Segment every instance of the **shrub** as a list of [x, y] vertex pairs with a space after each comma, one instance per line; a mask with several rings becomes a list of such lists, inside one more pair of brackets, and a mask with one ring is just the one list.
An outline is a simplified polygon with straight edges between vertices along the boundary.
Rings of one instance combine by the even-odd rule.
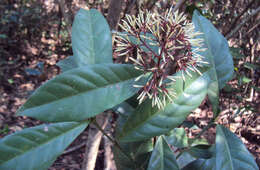
[[[142, 11], [138, 17], [128, 16], [121, 26], [124, 32], [118, 32], [116, 37], [117, 47], [115, 54], [124, 59], [124, 64], [115, 64], [112, 60], [112, 39], [108, 24], [102, 15], [96, 10], [85, 11], [81, 9], [76, 16], [72, 29], [72, 46], [74, 55], [62, 61], [58, 64], [64, 72], [48, 81], [38, 88], [19, 110], [18, 115], [28, 116], [49, 123], [19, 131], [0, 140], [0, 169], [47, 169], [71, 142], [91, 123], [95, 123], [95, 116], [109, 109], [113, 109], [119, 116], [114, 144], [114, 154], [118, 169], [146, 169], [151, 170], [184, 169], [258, 169], [252, 156], [237, 136], [221, 125], [216, 125], [216, 142], [212, 146], [198, 137], [192, 140], [187, 137], [183, 128], [177, 128], [193, 110], [199, 106], [207, 95], [213, 107], [214, 117], [210, 125], [214, 124], [219, 112], [219, 91], [233, 75], [233, 62], [226, 39], [220, 34], [208, 20], [195, 11], [193, 15], [192, 23], [188, 22], [183, 14], [173, 13], [171, 10], [162, 15]], [[176, 150], [175, 154], [170, 146]]]

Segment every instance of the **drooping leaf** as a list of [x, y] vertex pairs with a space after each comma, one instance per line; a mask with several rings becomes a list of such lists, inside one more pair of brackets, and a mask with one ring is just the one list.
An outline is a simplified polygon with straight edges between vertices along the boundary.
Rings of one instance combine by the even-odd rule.
[[219, 125], [217, 126], [216, 141], [216, 169], [219, 170], [257, 170], [259, 169], [253, 157], [246, 148], [245, 146], [240, 139], [226, 128], [223, 126]]
[[112, 63], [112, 41], [110, 29], [108, 24], [106, 20], [100, 12], [94, 9], [88, 10], [80, 9], [75, 17], [72, 28], [72, 43], [73, 55], [76, 59], [75, 60], [78, 66], [83, 66], [91, 64], [108, 63]]
[[[137, 108], [134, 112], [129, 118], [123, 128], [120, 138], [120, 140], [125, 141], [134, 141], [148, 139], [152, 137], [160, 135], [168, 132], [182, 123], [190, 112], [199, 106], [205, 97], [207, 92], [208, 78], [207, 74], [201, 76], [195, 73], [192, 73], [192, 79], [187, 75], [185, 82], [181, 79], [177, 79], [176, 83], [172, 87], [175, 91], [177, 95], [173, 100], [173, 103], [167, 101], [166, 107], [160, 110], [156, 107], [152, 107], [151, 101], [147, 99], [146, 101], [137, 107]], [[176, 74], [179, 76], [180, 72]]]
[[31, 128], [25, 129], [19, 132], [10, 135], [0, 140], [0, 169], [7, 170], [7, 169], [18, 170], [38, 170], [47, 169], [54, 161], [73, 140], [85, 129], [88, 124], [87, 122], [83, 123], [69, 122], [63, 123], [58, 123], [46, 125], [42, 125]]
[[221, 33], [219, 33], [217, 29], [204, 17], [200, 15], [198, 11], [195, 11], [192, 20], [195, 26], [196, 31], [199, 31], [203, 33], [200, 37], [204, 40], [204, 48], [207, 48], [207, 50], [203, 52], [200, 52], [200, 55], [204, 56], [208, 61], [210, 63], [211, 67], [207, 74], [209, 75], [211, 83], [208, 87], [208, 95], [210, 100], [213, 105], [213, 110], [216, 115], [219, 109], [218, 107], [219, 103], [219, 90], [225, 86], [226, 82], [231, 79], [234, 71], [233, 60], [229, 50], [228, 42]]
[[165, 138], [169, 144], [178, 148], [181, 148], [188, 147], [188, 138], [187, 136], [184, 128], [175, 128], [166, 135], [165, 134]]
[[114, 64], [97, 64], [73, 69], [62, 74], [47, 82], [35, 91], [33, 95], [28, 100], [20, 109], [18, 112], [19, 115], [24, 115], [36, 118], [43, 121], [51, 122], [74, 121], [80, 121], [94, 116], [107, 109], [111, 108], [127, 99], [136, 93], [138, 89], [133, 87], [134, 79], [143, 73], [136, 70], [132, 65]]
[[161, 136], [157, 139], [156, 144], [151, 156], [147, 170], [179, 170], [179, 166], [178, 165], [175, 157], [172, 150], [171, 149], [166, 141], [163, 136]]

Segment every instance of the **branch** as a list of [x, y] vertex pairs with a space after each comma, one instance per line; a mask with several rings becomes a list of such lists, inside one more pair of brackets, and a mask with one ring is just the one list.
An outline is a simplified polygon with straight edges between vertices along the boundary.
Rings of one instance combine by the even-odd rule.
[[84, 156], [83, 167], [82, 169], [85, 170], [94, 170], [97, 156], [98, 154], [99, 147], [102, 137], [102, 133], [99, 129], [92, 125], [94, 125], [103, 126], [99, 128], [101, 128], [104, 129], [108, 122], [108, 120], [107, 116], [103, 113], [97, 116], [96, 117], [97, 121], [93, 122], [94, 123], [90, 125], [88, 132], [88, 137], [86, 143], [86, 148]]
[[237, 25], [230, 33], [226, 35], [226, 38], [229, 39], [247, 22], [254, 16], [260, 12], [260, 7], [259, 7], [255, 10], [241, 21], [240, 24]]
[[110, 28], [111, 30], [116, 29], [117, 26], [120, 18], [120, 14], [121, 14], [123, 8], [122, 7], [124, 0], [111, 0], [110, 4], [109, 5], [108, 14], [107, 19], [110, 26]]

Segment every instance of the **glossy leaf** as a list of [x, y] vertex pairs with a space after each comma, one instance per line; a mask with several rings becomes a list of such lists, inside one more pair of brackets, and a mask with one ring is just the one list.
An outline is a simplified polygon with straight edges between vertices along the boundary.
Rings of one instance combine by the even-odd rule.
[[161, 136], [157, 139], [156, 144], [151, 156], [147, 170], [178, 170], [179, 168], [175, 157], [173, 153], [173, 152], [164, 138], [164, 137]]
[[80, 9], [75, 17], [72, 28], [72, 43], [73, 55], [76, 59], [75, 60], [78, 66], [83, 66], [91, 64], [108, 63], [112, 63], [112, 41], [110, 29], [108, 24], [106, 20], [100, 12], [94, 9], [88, 10]]
[[246, 148], [245, 146], [240, 139], [226, 128], [223, 126], [219, 125], [217, 126], [216, 141], [216, 161], [217, 159], [216, 165], [216, 169], [219, 170], [258, 170], [257, 164], [256, 163], [253, 157]]
[[25, 170], [36, 170], [47, 169], [54, 161], [73, 140], [85, 129], [88, 124], [87, 122], [83, 123], [69, 122], [63, 123], [58, 123], [46, 125], [42, 125], [31, 128], [25, 129], [19, 132], [10, 135], [0, 140], [0, 169]]
[[142, 73], [133, 68], [133, 66], [120, 64], [97, 64], [73, 69], [62, 74], [47, 82], [35, 91], [25, 104], [22, 106], [18, 112], [19, 115], [24, 115], [36, 118], [40, 120], [49, 122], [70, 121], [80, 121], [94, 116], [122, 102], [136, 93], [138, 89], [133, 87], [134, 79]]
[[165, 108], [160, 110], [156, 107], [151, 107], [151, 101], [149, 100], [144, 101], [141, 105], [139, 105], [132, 115], [129, 118], [123, 128], [120, 138], [120, 140], [125, 141], [134, 141], [148, 139], [152, 137], [160, 135], [168, 132], [182, 123], [190, 112], [199, 106], [203, 100], [207, 92], [208, 79], [208, 75], [201, 76], [193, 72], [192, 78], [187, 76], [185, 82], [181, 79], [177, 79], [176, 84], [172, 85], [177, 94], [175, 98], [173, 103], [167, 100], [167, 104]]
[[200, 37], [204, 40], [204, 48], [207, 48], [207, 50], [199, 53], [207, 59], [211, 66], [211, 68], [208, 72], [209, 77], [211, 82], [208, 87], [208, 95], [210, 100], [213, 105], [213, 110], [216, 115], [218, 111], [219, 99], [219, 90], [225, 86], [226, 82], [231, 79], [234, 71], [233, 60], [229, 50], [228, 42], [221, 33], [219, 33], [217, 29], [211, 24], [211, 22], [204, 17], [200, 15], [198, 11], [195, 11], [192, 20], [195, 26], [195, 29], [203, 33]]
[[175, 128], [166, 135], [165, 134], [165, 138], [169, 144], [178, 148], [181, 148], [188, 147], [188, 138], [187, 136], [184, 128]]

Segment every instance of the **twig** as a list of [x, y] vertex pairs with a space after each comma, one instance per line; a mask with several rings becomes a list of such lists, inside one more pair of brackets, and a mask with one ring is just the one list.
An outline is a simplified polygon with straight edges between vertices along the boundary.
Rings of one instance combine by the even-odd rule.
[[251, 32], [260, 25], [260, 20], [259, 18], [256, 22], [256, 26], [255, 24], [246, 34], [249, 34]]
[[64, 151], [62, 154], [63, 155], [65, 155], [75, 151], [81, 148], [86, 145], [87, 142], [84, 142], [80, 144], [70, 148], [69, 149]]
[[[104, 170], [111, 170], [115, 169], [112, 167], [115, 167], [115, 163], [112, 157], [113, 153], [112, 152], [112, 142], [105, 136], [103, 136], [104, 146], [105, 153], [104, 154]], [[108, 120], [108, 123], [105, 129], [105, 130], [108, 134], [110, 130], [111, 133], [111, 126], [112, 128], [111, 121]], [[108, 114], [109, 118], [113, 117], [111, 115], [111, 114]]]
[[[104, 128], [107, 124], [108, 120], [105, 114], [104, 113], [99, 115], [95, 118], [93, 124], [90, 125], [88, 133], [88, 137], [86, 143], [86, 147], [83, 164], [83, 170], [94, 170], [100, 144], [102, 138], [102, 134], [99, 130], [99, 127], [97, 130], [96, 125], [98, 125], [101, 129]], [[96, 120], [97, 118], [97, 122]], [[102, 127], [100, 127], [101, 125]], [[96, 126], [93, 126], [94, 125]]]
[[259, 7], [246, 17], [242, 20], [240, 24], [239, 24], [228, 34], [227, 34], [226, 38], [229, 39], [237, 32], [240, 28], [254, 16], [260, 12], [260, 5]]
[[186, 0], [179, 0], [175, 6], [174, 5], [173, 12], [174, 12], [178, 10], [183, 4], [185, 1]]
[[118, 147], [119, 150], [134, 163], [135, 163], [135, 162], [131, 156], [123, 150], [116, 140], [112, 139], [103, 129], [104, 128], [102, 128], [97, 124], [98, 123], [94, 121], [93, 123], [103, 134], [104, 135], [117, 147]]
[[225, 37], [230, 31], [231, 33], [231, 31], [235, 26], [238, 21], [243, 14], [244, 16], [244, 14], [253, 4], [255, 0], [252, 0], [246, 7], [235, 19], [232, 23], [230, 29], [225, 33], [224, 34]]
[[201, 132], [197, 135], [196, 135], [195, 139], [197, 139], [206, 131], [210, 128], [215, 125], [214, 121], [214, 117], [209, 124], [207, 126], [203, 128]]

